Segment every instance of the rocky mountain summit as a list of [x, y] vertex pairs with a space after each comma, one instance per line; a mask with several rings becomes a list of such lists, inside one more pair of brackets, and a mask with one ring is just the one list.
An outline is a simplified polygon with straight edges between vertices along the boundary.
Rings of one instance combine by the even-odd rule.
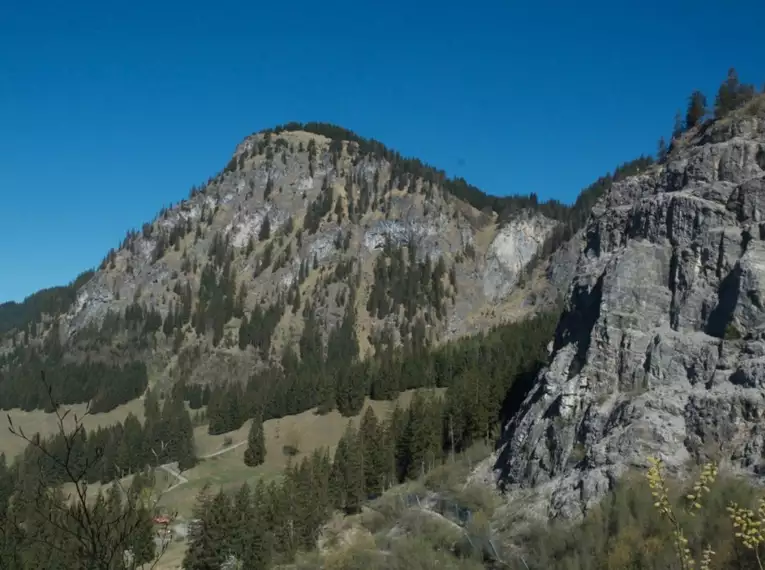
[[166, 208], [138, 231], [129, 231], [120, 247], [109, 251], [99, 268], [66, 290], [67, 303], [54, 303], [57, 313], [36, 315], [24, 322], [19, 307], [5, 307], [17, 324], [5, 338], [5, 350], [22, 342], [50, 342], [53, 336], [70, 355], [130, 355], [147, 363], [152, 377], [208, 382], [221, 378], [244, 377], [258, 362], [278, 362], [286, 346], [297, 347], [309, 316], [326, 343], [329, 332], [352, 318], [361, 356], [374, 353], [380, 343], [430, 345], [480, 331], [552, 304], [567, 284], [546, 274], [547, 265], [535, 261], [566, 241], [568, 207], [554, 202], [538, 204], [534, 195], [494, 198], [413, 159], [406, 159], [381, 145], [329, 124], [289, 125], [256, 133], [241, 141], [225, 169], [191, 192], [188, 198]]
[[598, 501], [629, 467], [646, 466], [649, 455], [661, 457], [672, 470], [681, 471], [693, 460], [716, 459], [750, 473], [760, 473], [765, 465], [765, 138], [765, 102], [761, 96], [725, 118], [700, 124], [675, 141], [666, 159], [643, 172], [613, 185], [597, 204], [577, 245], [578, 259], [551, 350], [550, 361], [537, 378], [516, 415], [506, 424], [494, 471], [505, 489], [536, 487], [546, 498], [550, 516], [577, 517]]

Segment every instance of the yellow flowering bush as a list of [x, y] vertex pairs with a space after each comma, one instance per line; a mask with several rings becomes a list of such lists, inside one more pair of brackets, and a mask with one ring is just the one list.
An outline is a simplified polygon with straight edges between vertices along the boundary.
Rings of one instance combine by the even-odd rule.
[[[654, 501], [654, 507], [659, 511], [660, 515], [669, 521], [673, 527], [673, 542], [682, 570], [690, 570], [696, 568], [696, 562], [688, 545], [688, 540], [669, 500], [669, 490], [663, 472], [663, 465], [660, 459], [654, 458], [649, 458], [650, 467], [647, 474], [648, 481]], [[688, 510], [691, 515], [701, 509], [703, 497], [710, 492], [710, 487], [714, 482], [719, 471], [715, 464], [709, 463], [703, 467], [699, 480], [694, 485], [691, 492], [686, 497], [688, 504]], [[702, 570], [709, 570], [714, 552], [708, 544], [702, 552], [698, 567]]]

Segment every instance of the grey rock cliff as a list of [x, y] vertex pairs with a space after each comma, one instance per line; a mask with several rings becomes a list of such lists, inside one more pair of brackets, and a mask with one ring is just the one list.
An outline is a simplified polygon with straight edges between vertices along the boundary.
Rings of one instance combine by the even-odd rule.
[[551, 231], [556, 226], [556, 222], [540, 215], [528, 215], [512, 220], [501, 228], [490, 244], [486, 257], [486, 266], [483, 278], [484, 296], [493, 301], [503, 298], [516, 286], [520, 274], [533, 257], [539, 250]]
[[650, 455], [661, 457], [673, 470], [682, 470], [691, 461], [717, 456], [746, 471], [759, 471], [765, 447], [765, 203], [765, 113], [749, 110], [686, 134], [664, 164], [615, 185], [596, 207], [586, 228], [549, 362], [517, 413], [506, 426], [495, 472], [505, 488], [535, 487], [548, 499], [548, 516], [577, 517], [598, 500], [628, 467], [644, 467]]
[[[173, 380], [182, 376], [195, 383], [247, 377], [255, 363], [279, 359], [284, 347], [299, 340], [304, 322], [303, 311], [282, 309], [298, 298], [300, 308], [308, 307], [326, 336], [343, 318], [351, 284], [339, 276], [354, 273], [356, 328], [362, 354], [371, 354], [373, 340], [385, 331], [401, 331], [419, 319], [427, 324], [428, 341], [436, 343], [485, 330], [509, 317], [496, 306], [501, 302], [516, 309], [512, 318], [520, 318], [553, 302], [565, 285], [558, 274], [538, 280], [535, 303], [521, 303], [511, 294], [518, 289], [518, 278], [558, 222], [533, 212], [519, 211], [501, 222], [494, 213], [480, 212], [436, 183], [403, 175], [383, 156], [357, 153], [354, 146], [303, 131], [283, 131], [277, 135], [253, 134], [238, 145], [228, 166], [181, 202], [165, 209], [139, 231], [128, 234], [121, 247], [113, 251], [85, 285], [81, 287], [71, 308], [59, 317], [57, 330], [70, 353], [97, 336], [102, 343], [139, 350], [157, 378]], [[164, 320], [181, 305], [184, 292], [190, 291], [192, 313], [197, 310], [204, 269], [210, 262], [214, 243], [224, 242], [234, 282], [233, 291], [242, 292], [242, 315], [251, 315], [256, 308], [282, 307], [278, 321], [273, 327], [269, 354], [262, 354], [251, 347], [238, 345], [241, 317], [233, 314], [225, 324], [216, 345], [208, 332], [199, 333], [191, 318], [172, 335], [158, 329], [150, 346], [128, 344], [128, 332], [103, 327], [130, 308], [151, 311]], [[374, 270], [381, 256], [395, 255], [445, 267], [441, 280], [444, 292], [439, 312], [426, 303], [419, 303], [415, 314], [370, 310], [368, 300], [379, 277]], [[262, 231], [267, 219], [269, 232]]]

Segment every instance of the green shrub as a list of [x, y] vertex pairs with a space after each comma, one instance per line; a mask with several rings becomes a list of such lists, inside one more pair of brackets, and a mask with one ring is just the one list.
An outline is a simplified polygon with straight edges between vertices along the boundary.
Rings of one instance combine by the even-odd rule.
[[724, 335], [724, 340], [737, 340], [742, 338], [741, 333], [734, 323], [730, 322], [726, 327]]
[[[753, 505], [758, 493], [744, 479], [719, 476], [712, 486], [710, 481], [703, 481], [710, 491], [702, 490], [702, 509], [694, 508], [687, 496], [694, 494], [694, 487], [663, 478], [665, 489], [659, 493], [669, 501], [677, 526], [661, 510], [666, 501], [655, 498], [644, 477], [631, 474], [620, 481], [608, 495], [580, 521], [575, 523], [559, 522], [533, 527], [517, 538], [514, 553], [523, 552], [524, 559], [511, 555], [507, 563], [515, 570], [537, 569], [554, 570], [605, 570], [626, 568], [643, 569], [677, 569], [688, 568], [679, 558], [674, 533], [680, 528], [694, 563], [693, 568], [702, 568], [705, 549], [711, 547], [708, 568], [760, 569], [755, 550], [746, 548], [733, 525], [729, 509], [738, 505]], [[735, 515], [742, 517], [739, 509]]]

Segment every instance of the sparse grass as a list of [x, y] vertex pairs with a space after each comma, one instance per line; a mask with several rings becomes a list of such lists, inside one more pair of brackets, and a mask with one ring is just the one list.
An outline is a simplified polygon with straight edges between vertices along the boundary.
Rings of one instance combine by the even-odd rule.
[[[245, 482], [251, 485], [261, 479], [271, 480], [280, 476], [284, 469], [290, 462], [298, 463], [317, 449], [328, 447], [333, 454], [337, 443], [345, 430], [349, 419], [342, 416], [335, 410], [323, 416], [316, 414], [314, 409], [299, 414], [264, 422], [264, 432], [266, 444], [266, 459], [263, 465], [253, 468], [244, 465], [243, 456], [247, 445], [242, 445], [230, 451], [202, 461], [193, 468], [183, 473], [189, 481], [166, 494], [163, 502], [179, 512], [179, 516], [190, 517], [197, 494], [207, 482], [215, 489], [233, 490]], [[206, 425], [195, 428], [196, 451], [199, 457], [220, 451], [224, 440], [230, 437], [234, 445], [246, 440], [250, 425], [249, 420], [239, 430], [218, 435], [208, 435]], [[394, 408], [396, 401], [374, 401], [367, 399], [361, 414], [350, 419], [357, 428], [365, 409], [371, 406], [380, 419], [385, 418]], [[166, 488], [174, 483], [171, 476], [163, 472], [157, 472], [157, 484]], [[397, 401], [403, 406], [408, 406], [415, 391], [401, 393]], [[299, 452], [291, 458], [282, 453], [285, 445], [294, 445]]]
[[155, 567], [156, 570], [181, 570], [183, 560], [186, 550], [186, 544], [185, 540], [177, 541], [173, 539], [168, 546], [165, 552]]
[[426, 474], [423, 480], [423, 484], [427, 489], [438, 492], [458, 492], [465, 488], [465, 481], [475, 466], [490, 455], [491, 451], [489, 447], [482, 442], [477, 442], [469, 448], [455, 457], [453, 462], [447, 459], [447, 462], [433, 469]]
[[[317, 449], [327, 447], [333, 452], [350, 419], [357, 428], [365, 409], [371, 406], [380, 419], [386, 417], [397, 401], [373, 401], [367, 399], [360, 414], [352, 418], [344, 418], [336, 410], [323, 416], [317, 415], [313, 409], [296, 415], [264, 422], [264, 431], [266, 443], [266, 459], [263, 465], [253, 468], [247, 467], [243, 461], [245, 445], [211, 458], [203, 460], [195, 467], [183, 473], [189, 481], [165, 494], [162, 502], [178, 512], [179, 517], [188, 520], [192, 515], [192, 511], [198, 492], [208, 483], [214, 489], [234, 490], [246, 482], [251, 485], [262, 479], [269, 481], [279, 477], [290, 461], [297, 463]], [[246, 440], [249, 429], [249, 421], [238, 430], [214, 436], [207, 434], [207, 426], [195, 427], [195, 438], [198, 456], [220, 451], [223, 440], [230, 437], [234, 444]], [[158, 566], [158, 570], [179, 569], [186, 543], [179, 545], [174, 543]], [[299, 436], [298, 454], [291, 458], [284, 455], [282, 448], [288, 440], [294, 441], [294, 436]], [[166, 488], [175, 482], [173, 477], [163, 472], [156, 472], [157, 485]], [[401, 393], [397, 400], [403, 406], [408, 406], [415, 391]]]
[[[52, 413], [46, 413], [42, 410], [26, 411], [18, 409], [13, 409], [3, 413], [2, 426], [0, 430], [0, 452], [4, 452], [10, 461], [26, 448], [26, 442], [22, 439], [9, 433], [7, 415], [11, 416], [14, 426], [22, 430], [26, 435], [31, 436], [38, 431], [43, 436], [49, 436], [58, 432], [58, 427], [56, 415]], [[123, 421], [131, 411], [143, 422], [143, 399], [139, 398], [120, 406], [109, 412], [85, 416], [82, 421], [85, 429], [89, 430], [112, 425]], [[67, 429], [72, 429], [75, 415], [81, 419], [86, 411], [86, 403], [62, 406], [71, 411], [65, 421]]]

